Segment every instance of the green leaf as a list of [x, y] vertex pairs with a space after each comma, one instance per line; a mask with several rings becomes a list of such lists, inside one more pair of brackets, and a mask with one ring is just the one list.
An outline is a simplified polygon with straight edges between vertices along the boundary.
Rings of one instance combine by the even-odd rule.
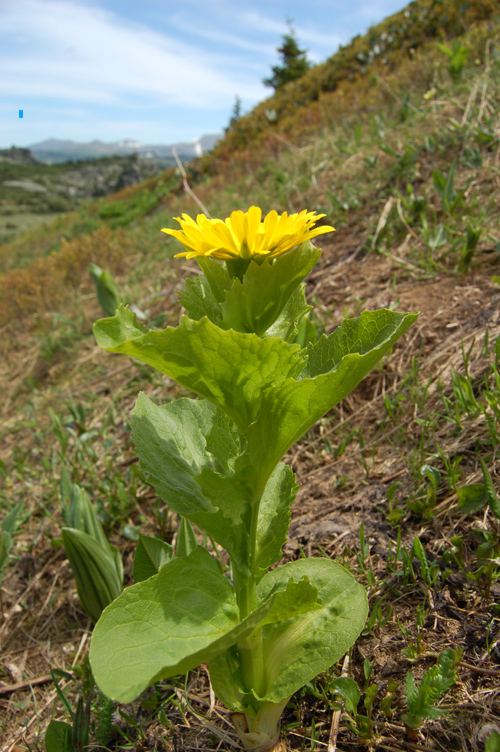
[[122, 301], [119, 292], [109, 271], [103, 270], [95, 264], [90, 264], [89, 271], [93, 279], [96, 289], [98, 301], [105, 314], [112, 317]]
[[17, 526], [17, 521], [18, 517], [22, 510], [23, 506], [23, 502], [19, 502], [6, 514], [2, 521], [0, 528], [7, 533], [12, 536], [15, 534]]
[[206, 550], [198, 546], [188, 557], [176, 558], [160, 569], [157, 575], [126, 589], [104, 612], [93, 632], [90, 649], [90, 661], [94, 677], [101, 691], [113, 700], [124, 703], [133, 701], [147, 686], [157, 681], [186, 672], [211, 658], [250, 634], [274, 603], [270, 598], [246, 619], [240, 622], [234, 588], [221, 572], [217, 563]]
[[88, 615], [96, 622], [99, 618], [103, 609], [118, 597], [122, 589], [122, 572], [116, 569], [116, 560], [109, 549], [101, 546], [94, 538], [80, 530], [63, 527], [62, 532], [63, 544], [76, 582], [78, 594], [83, 607]]
[[198, 545], [192, 526], [187, 518], [181, 516], [181, 520], [177, 534], [176, 547], [176, 555], [180, 557], [188, 556]]
[[203, 495], [199, 486], [194, 479], [206, 467], [216, 470], [221, 470], [222, 466], [213, 455], [207, 451], [205, 437], [212, 432], [216, 409], [206, 400], [198, 401], [182, 398], [161, 406], [157, 405], [140, 392], [132, 414], [132, 434], [135, 447], [143, 469], [148, 473], [150, 481], [161, 498], [167, 503], [173, 511], [183, 516], [195, 514], [200, 511], [213, 512], [217, 511]]
[[359, 687], [356, 681], [350, 678], [345, 677], [341, 677], [332, 681], [330, 685], [331, 690], [340, 694], [344, 700], [345, 704], [346, 710], [356, 715], [357, 713], [357, 707], [359, 703], [361, 695]]
[[[61, 490], [63, 495], [63, 519], [66, 527], [80, 530], [95, 539], [103, 548], [107, 548], [109, 544], [97, 515], [95, 508], [92, 504], [88, 495], [85, 490], [80, 487], [69, 482], [69, 478], [63, 481], [63, 476], [61, 476]], [[68, 490], [70, 494], [69, 499], [69, 504], [64, 500], [67, 498]]]
[[242, 281], [235, 277], [231, 290], [227, 291], [225, 301], [220, 304], [223, 316], [220, 326], [225, 329], [233, 329], [239, 332], [253, 332], [261, 337], [278, 318], [292, 294], [319, 259], [321, 252], [308, 241], [303, 243], [291, 253], [283, 255], [273, 260], [266, 259], [260, 264], [254, 261], [249, 264]]
[[[279, 337], [288, 343], [293, 344], [296, 340], [299, 327], [303, 320], [303, 317], [313, 309], [313, 306], [307, 305], [305, 294], [305, 283], [302, 283], [299, 287], [295, 289], [286, 304], [281, 314], [266, 332], [265, 337]], [[301, 342], [296, 343], [303, 347]]]
[[192, 320], [198, 320], [206, 316], [212, 322], [217, 324], [220, 320], [222, 315], [220, 307], [213, 294], [208, 281], [205, 276], [198, 276], [195, 278], [187, 278], [184, 289], [180, 296], [180, 301]]
[[277, 591], [274, 595], [273, 604], [266, 616], [259, 624], [259, 628], [269, 624], [273, 624], [294, 618], [301, 614], [309, 614], [310, 612], [320, 610], [323, 605], [318, 600], [318, 589], [311, 584], [308, 577], [305, 576], [297, 582], [292, 579], [288, 580], [284, 589]]
[[159, 569], [170, 561], [174, 555], [174, 551], [172, 546], [166, 542], [159, 539], [140, 535], [134, 557], [133, 570], [134, 582], [141, 582], [158, 573]]
[[285, 382], [265, 389], [262, 396], [260, 412], [246, 433], [250, 463], [259, 470], [262, 477], [271, 470], [286, 452], [311, 426], [355, 388], [362, 379], [390, 349], [397, 340], [415, 320], [418, 314], [404, 314], [383, 309], [375, 312], [366, 311], [357, 319], [347, 320], [329, 337], [322, 336], [317, 343], [307, 348], [308, 362], [299, 378], [287, 378]]
[[[182, 398], [158, 407], [141, 392], [132, 414], [132, 431], [134, 443], [143, 468], [160, 496], [176, 513], [191, 518], [199, 512], [213, 514], [213, 521], [217, 522], [215, 515], [218, 507], [230, 517], [237, 518], [242, 510], [243, 499], [239, 504], [234, 498], [236, 487], [233, 479], [218, 474], [218, 471], [228, 470], [233, 466], [235, 458], [231, 453], [239, 449], [235, 428], [227, 417], [206, 400], [194, 400]], [[213, 452], [207, 451], [207, 444]], [[215, 452], [221, 455], [220, 461]]]
[[303, 360], [299, 354], [300, 346], [290, 345], [274, 337], [263, 339], [254, 334], [243, 334], [232, 330], [224, 331], [205, 318], [195, 322], [184, 316], [177, 328], [168, 327], [162, 331], [149, 331], [138, 322], [134, 314], [122, 306], [115, 317], [94, 323], [94, 334], [99, 345], [107, 350], [129, 355], [150, 365], [225, 411], [242, 430], [254, 420], [259, 410], [263, 390], [272, 385], [275, 389], [288, 378], [296, 376], [303, 366]]
[[425, 550], [421, 542], [419, 537], [417, 536], [414, 540], [412, 548], [412, 552], [419, 561], [421, 565], [421, 570], [423, 579], [426, 584], [430, 587], [434, 584], [434, 579], [431, 573], [427, 557]]
[[0, 528], [0, 578], [3, 574], [3, 571], [5, 568], [13, 543], [11, 535], [6, 531]]
[[500, 520], [500, 501], [496, 493], [492, 480], [491, 475], [486, 464], [482, 458], [480, 460], [484, 482], [485, 493], [487, 498], [487, 502], [493, 514]]
[[487, 501], [487, 498], [484, 484], [472, 484], [458, 489], [458, 504], [463, 513], [467, 514], [475, 512], [482, 508]]
[[[187, 518], [206, 531], [229, 552], [237, 566], [245, 567], [248, 536], [247, 526], [242, 522], [229, 525], [226, 513], [238, 518], [243, 506], [234, 500], [236, 486], [231, 484], [231, 480], [222, 476], [217, 476], [215, 472], [233, 466], [231, 452], [239, 449], [239, 440], [228, 418], [205, 399], [197, 401], [183, 398], [159, 407], [141, 393], [132, 414], [132, 431], [135, 447], [142, 466], [157, 493], [174, 512]], [[221, 460], [206, 450], [208, 446], [221, 455]], [[228, 505], [223, 510], [216, 508], [215, 503]], [[205, 484], [205, 494], [200, 482]], [[207, 496], [212, 489], [213, 496]], [[225, 482], [228, 489], [223, 488]]]
[[279, 463], [271, 475], [266, 487], [260, 503], [257, 525], [256, 556], [254, 576], [258, 582], [271, 566], [281, 558], [282, 548], [286, 541], [290, 520], [290, 507], [294, 500], [298, 486], [295, 481], [295, 475], [289, 466]]
[[216, 409], [213, 414], [213, 418], [209, 432], [205, 436], [207, 452], [211, 453], [220, 463], [224, 473], [231, 473], [235, 471], [236, 460], [241, 452], [241, 437], [236, 425], [224, 412]]
[[485, 752], [500, 752], [500, 734], [497, 730], [492, 730], [489, 734], [486, 740]]
[[72, 737], [72, 729], [70, 725], [61, 721], [51, 720], [47, 728], [45, 735], [45, 746], [46, 752], [74, 752], [74, 747]]
[[199, 256], [196, 260], [208, 282], [213, 296], [216, 302], [220, 304], [224, 301], [227, 290], [231, 288], [233, 281], [228, 272], [224, 264], [212, 258]]
[[286, 585], [291, 579], [300, 582], [305, 576], [318, 592], [318, 602], [322, 604], [320, 609], [301, 614], [281, 622], [264, 627], [262, 631], [266, 671], [267, 689], [264, 700], [276, 703], [289, 696], [317, 675], [331, 667], [352, 645], [361, 632], [368, 614], [368, 604], [364, 588], [355, 581], [351, 574], [340, 565], [325, 558], [317, 559], [302, 559], [279, 567], [268, 573], [262, 580], [258, 588], [259, 597], [264, 601], [277, 585]]

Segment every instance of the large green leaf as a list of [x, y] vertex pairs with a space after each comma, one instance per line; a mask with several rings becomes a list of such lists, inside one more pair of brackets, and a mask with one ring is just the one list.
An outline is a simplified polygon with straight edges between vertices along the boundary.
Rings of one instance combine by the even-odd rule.
[[225, 301], [220, 304], [224, 316], [219, 324], [223, 329], [233, 329], [240, 332], [254, 332], [261, 337], [278, 318], [293, 292], [317, 262], [321, 254], [321, 250], [314, 248], [308, 240], [303, 243], [292, 253], [286, 254], [273, 260], [266, 259], [260, 264], [251, 261], [242, 280], [235, 278], [231, 290], [227, 291]]
[[234, 588], [220, 570], [218, 565], [205, 549], [198, 547], [188, 557], [176, 558], [161, 568], [158, 574], [125, 590], [119, 598], [105, 610], [94, 630], [90, 648], [90, 661], [93, 674], [101, 691], [115, 701], [130, 702], [152, 683], [187, 671], [208, 660], [250, 634], [273, 606], [273, 597], [267, 600], [247, 618], [240, 623]]
[[177, 328], [168, 327], [162, 331], [149, 331], [137, 321], [135, 314], [122, 306], [115, 317], [98, 321], [94, 325], [94, 334], [99, 345], [107, 350], [129, 355], [152, 366], [222, 409], [231, 417], [242, 431], [255, 419], [259, 410], [261, 396], [264, 389], [272, 385], [277, 388], [288, 378], [297, 376], [305, 365], [298, 345], [289, 345], [276, 337], [263, 339], [254, 334], [245, 334], [231, 330], [224, 331], [204, 317], [196, 322], [184, 316]]
[[[141, 392], [132, 414], [132, 430], [135, 447], [143, 467], [161, 498], [177, 513], [195, 520], [193, 516], [200, 512], [211, 513], [214, 522], [218, 525], [215, 513], [220, 510], [225, 516], [238, 521], [245, 510], [246, 499], [237, 493], [238, 487], [234, 477], [227, 477], [217, 471], [230, 470], [235, 458], [231, 453], [239, 451], [239, 442], [229, 419], [206, 400], [198, 401], [182, 398], [158, 407]], [[215, 535], [210, 525], [207, 530]]]
[[357, 319], [344, 321], [341, 327], [329, 337], [323, 337], [315, 344], [308, 347], [308, 364], [298, 378], [289, 378], [283, 383], [265, 390], [262, 396], [260, 413], [247, 432], [248, 450], [251, 465], [259, 468], [264, 477], [293, 444], [318, 420], [352, 391], [414, 321], [417, 315], [393, 312], [384, 310], [364, 313]]
[[332, 666], [353, 644], [361, 632], [368, 612], [368, 603], [365, 590], [345, 568], [325, 558], [299, 560], [279, 567], [268, 573], [262, 580], [258, 589], [259, 597], [264, 601], [277, 585], [284, 586], [292, 579], [298, 582], [307, 576], [311, 585], [317, 588], [320, 608], [263, 628], [263, 635], [267, 691], [264, 700], [276, 703], [289, 696], [317, 675]]
[[216, 510], [202, 493], [199, 484], [193, 479], [207, 467], [216, 470], [221, 470], [222, 466], [214, 455], [206, 450], [206, 436], [211, 433], [216, 411], [212, 404], [205, 400], [199, 401], [182, 398], [159, 407], [141, 392], [132, 413], [132, 434], [135, 447], [143, 468], [148, 473], [150, 481], [160, 495], [173, 511], [181, 515], [189, 515], [200, 511], [215, 512]]
[[[271, 611], [262, 622], [262, 638], [263, 642], [266, 690], [264, 696], [256, 697], [255, 692], [245, 692], [238, 647], [233, 646], [213, 658], [209, 665], [212, 687], [221, 700], [231, 709], [242, 712], [256, 703], [280, 703], [320, 673], [328, 669], [353, 645], [363, 628], [368, 610], [368, 603], [365, 591], [343, 567], [328, 559], [313, 559], [300, 560], [278, 567], [264, 577], [258, 588], [259, 595], [265, 603], [276, 587], [281, 589]], [[293, 612], [292, 596], [295, 588], [302, 604], [302, 613]], [[272, 618], [279, 617], [279, 605], [283, 605], [282, 620]]]
[[[141, 392], [132, 414], [132, 431], [134, 443], [142, 466], [158, 494], [173, 511], [187, 518], [212, 535], [230, 554], [235, 565], [244, 573], [248, 547], [248, 524], [241, 517], [245, 512], [245, 499], [236, 495], [237, 485], [231, 483], [231, 479], [217, 474], [217, 470], [230, 470], [235, 461], [232, 452], [239, 450], [239, 439], [230, 420], [207, 401], [182, 398], [162, 406], [157, 406]], [[228, 524], [228, 517], [233, 518], [233, 524]]]

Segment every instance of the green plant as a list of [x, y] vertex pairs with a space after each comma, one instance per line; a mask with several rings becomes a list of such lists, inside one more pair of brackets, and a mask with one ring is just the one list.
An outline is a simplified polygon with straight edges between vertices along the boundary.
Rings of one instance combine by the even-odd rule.
[[457, 679], [455, 669], [462, 657], [462, 649], [454, 650], [448, 647], [439, 656], [438, 663], [426, 672], [417, 687], [411, 670], [407, 672], [405, 682], [405, 691], [407, 703], [407, 712], [402, 717], [403, 722], [411, 729], [418, 729], [426, 720], [438, 718], [448, 711], [435, 707], [440, 698], [453, 686]]
[[[358, 713], [357, 708], [361, 698], [361, 692], [356, 681], [350, 678], [343, 677], [333, 680], [330, 684], [330, 691], [341, 696], [344, 701], [346, 712], [346, 719], [352, 731], [362, 738], [368, 740], [373, 738], [373, 728], [372, 713], [373, 703], [378, 692], [378, 687], [375, 685], [368, 685], [368, 678], [364, 693], [364, 699], [363, 703], [366, 710], [366, 715]], [[365, 677], [367, 672], [365, 663]]]
[[71, 725], [63, 721], [51, 720], [45, 734], [45, 752], [85, 752], [89, 745], [90, 714], [91, 692], [85, 704], [83, 698], [79, 696], [74, 713], [70, 703], [57, 679], [62, 676], [68, 679], [73, 680], [72, 675], [60, 670], [52, 670], [51, 676], [56, 688], [57, 694], [71, 719]]
[[470, 222], [467, 225], [466, 236], [464, 246], [461, 252], [459, 266], [459, 271], [464, 274], [468, 271], [482, 231], [481, 228], [473, 227]]
[[67, 472], [64, 467], [61, 476], [61, 493], [63, 505], [63, 517], [62, 540], [76, 583], [79, 598], [86, 613], [96, 622], [104, 609], [121, 593], [123, 585], [123, 569], [119, 551], [108, 542], [93, 506], [86, 492], [78, 486], [71, 483]]
[[467, 189], [465, 188], [457, 192], [454, 187], [455, 175], [455, 164], [452, 164], [445, 176], [438, 170], [433, 170], [432, 175], [435, 187], [442, 201], [443, 211], [450, 214], [457, 206], [461, 205], [463, 197]]
[[[473, 531], [480, 544], [477, 551], [478, 570], [475, 576], [484, 586], [485, 595], [489, 596], [492, 583], [500, 576], [500, 540], [496, 529], [490, 530], [480, 527], [472, 527]], [[458, 489], [459, 501], [459, 506], [464, 513], [470, 513], [478, 511], [487, 504], [496, 519], [500, 521], [500, 501], [494, 487], [490, 472], [483, 459], [479, 457], [483, 476], [483, 483], [469, 485]]]
[[486, 739], [485, 748], [485, 752], [500, 752], [500, 733], [493, 728], [488, 735]]
[[122, 301], [117, 288], [109, 271], [103, 270], [97, 265], [92, 263], [89, 267], [89, 272], [95, 284], [98, 301], [104, 313], [108, 316], [113, 316]]
[[6, 567], [13, 544], [13, 537], [16, 531], [18, 517], [22, 510], [23, 506], [22, 502], [18, 502], [5, 516], [0, 526], [0, 615], [3, 619], [2, 584]]
[[[199, 216], [196, 224], [185, 217], [175, 234], [187, 248], [184, 255], [195, 256], [204, 274], [187, 281], [181, 300], [188, 313], [176, 328], [149, 331], [123, 306], [115, 317], [97, 322], [94, 329], [99, 346], [143, 360], [197, 394], [200, 400], [182, 398], [159, 407], [141, 393], [132, 417], [133, 438], [142, 466], [161, 498], [177, 513], [205, 531], [229, 555], [231, 580], [224, 576], [218, 564], [204, 548], [197, 546], [185, 557], [174, 557], [152, 576], [130, 587], [103, 612], [92, 637], [90, 659], [99, 689], [115, 700], [129, 702], [154, 681], [176, 675], [208, 660], [212, 686], [222, 701], [233, 710], [234, 726], [249, 749], [271, 741], [278, 733], [279, 718], [291, 695], [320, 672], [332, 666], [360, 634], [367, 614], [366, 592], [342, 566], [326, 558], [298, 560], [268, 571], [280, 558], [290, 518], [290, 507], [297, 488], [292, 470], [279, 461], [286, 451], [374, 367], [417, 316], [384, 310], [365, 313], [303, 348], [294, 343], [299, 320], [308, 312], [303, 280], [321, 256], [308, 239], [331, 228], [310, 229], [317, 217], [306, 213], [280, 218], [273, 212], [260, 223], [260, 209], [233, 213], [225, 223]], [[214, 234], [224, 266], [212, 257]]]
[[454, 39], [452, 48], [451, 48], [441, 43], [437, 43], [438, 49], [446, 55], [450, 63], [448, 69], [450, 75], [454, 81], [458, 81], [461, 77], [468, 58], [469, 51], [467, 47], [463, 46], [459, 39]]

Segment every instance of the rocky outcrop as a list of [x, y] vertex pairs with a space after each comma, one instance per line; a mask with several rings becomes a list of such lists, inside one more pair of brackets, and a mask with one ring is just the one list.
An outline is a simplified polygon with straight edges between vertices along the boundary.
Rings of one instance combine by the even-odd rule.
[[0, 160], [3, 161], [15, 164], [24, 164], [35, 165], [39, 164], [38, 160], [33, 155], [29, 149], [12, 146], [10, 149], [0, 150]]

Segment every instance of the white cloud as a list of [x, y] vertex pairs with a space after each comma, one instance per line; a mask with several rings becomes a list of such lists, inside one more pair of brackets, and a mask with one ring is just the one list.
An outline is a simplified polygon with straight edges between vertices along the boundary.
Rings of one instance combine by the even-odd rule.
[[200, 108], [221, 107], [231, 99], [236, 89], [244, 99], [255, 100], [261, 97], [261, 85], [228, 66], [225, 70], [215, 64], [212, 57], [172, 36], [163, 35], [140, 24], [128, 22], [100, 8], [66, 0], [19, 0], [2, 12], [2, 33], [5, 37], [0, 90], [11, 95], [49, 97], [70, 101], [106, 104], [126, 104], [129, 97], [136, 108], [141, 102], [170, 104]]

